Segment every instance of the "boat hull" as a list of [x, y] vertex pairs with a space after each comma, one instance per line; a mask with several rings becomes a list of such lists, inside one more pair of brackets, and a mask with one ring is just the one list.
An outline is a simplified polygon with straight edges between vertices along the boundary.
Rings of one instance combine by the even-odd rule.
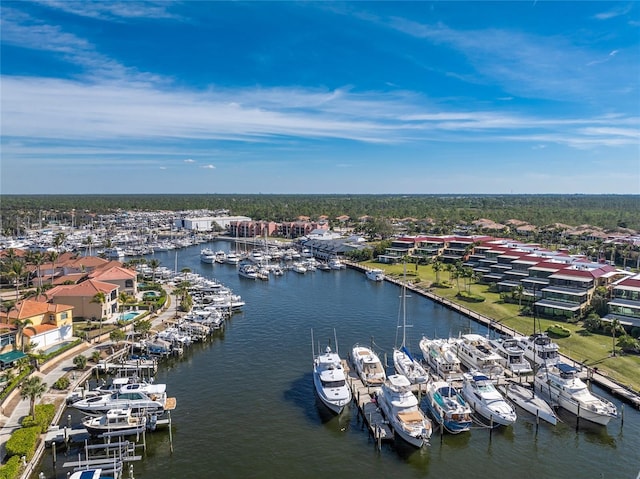
[[517, 384], [510, 384], [506, 386], [505, 391], [506, 396], [518, 406], [533, 415], [553, 425], [556, 425], [558, 421], [558, 417], [553, 409], [544, 399], [537, 395], [531, 390]]

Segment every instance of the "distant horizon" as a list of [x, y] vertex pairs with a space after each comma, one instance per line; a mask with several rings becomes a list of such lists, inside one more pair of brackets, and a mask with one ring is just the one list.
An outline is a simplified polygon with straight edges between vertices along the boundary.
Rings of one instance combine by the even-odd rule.
[[118, 0], [103, 2], [40, 0], [0, 3], [0, 92], [1, 138], [0, 191], [4, 194], [182, 194], [489, 195], [640, 194], [640, 3], [595, 1], [318, 2], [194, 2]]

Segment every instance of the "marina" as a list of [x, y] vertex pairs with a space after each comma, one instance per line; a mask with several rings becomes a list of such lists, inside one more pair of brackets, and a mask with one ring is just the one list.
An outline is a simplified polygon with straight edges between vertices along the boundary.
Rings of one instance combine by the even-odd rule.
[[[247, 477], [260, 470], [259, 477], [303, 477], [309, 469], [340, 477], [379, 475], [390, 477], [467, 477], [470, 467], [480, 467], [489, 473], [510, 475], [525, 467], [544, 477], [564, 477], [578, 467], [588, 467], [595, 477], [634, 477], [638, 468], [637, 459], [629, 452], [639, 448], [640, 416], [632, 407], [624, 409], [624, 421], [615, 418], [605, 427], [583, 421], [577, 426], [574, 416], [560, 409], [556, 427], [545, 423], [535, 428], [535, 417], [520, 410], [516, 424], [489, 432], [475, 423], [469, 431], [454, 435], [444, 434], [420, 449], [396, 440], [374, 401], [373, 388], [356, 383], [352, 366], [346, 375], [353, 392], [353, 403], [338, 416], [325, 408], [315, 397], [309, 358], [309, 329], [319, 338], [333, 337], [334, 328], [343, 351], [370, 339], [389, 375], [393, 372], [391, 357], [394, 345], [399, 289], [390, 282], [375, 283], [356, 270], [317, 271], [302, 275], [287, 272], [275, 282], [246, 281], [240, 278], [234, 265], [201, 263], [199, 245], [181, 250], [154, 254], [163, 264], [173, 268], [176, 253], [178, 269], [189, 268], [219, 282], [241, 295], [246, 304], [210, 341], [191, 345], [182, 356], [171, 356], [161, 361], [155, 381], [166, 384], [180, 402], [173, 414], [173, 453], [166, 429], [147, 435], [147, 457], [134, 463], [135, 478], [170, 477], [206, 477], [210, 470], [223, 477]], [[407, 314], [414, 326], [407, 336], [408, 349], [419, 352], [418, 341], [423, 335], [444, 338], [470, 332], [486, 335], [486, 328], [451, 310], [416, 294], [406, 299]], [[53, 477], [50, 455], [42, 463], [46, 477]], [[232, 246], [221, 242], [210, 245], [215, 251]], [[609, 465], [613, 460], [617, 474], [609, 474]], [[327, 452], [321, 458], [316, 454], [319, 449]], [[259, 355], [269, 361], [255, 361]], [[250, 391], [240, 384], [252, 384]], [[240, 404], [243, 414], [236, 413]], [[208, 452], [215, 446], [216, 454]]]

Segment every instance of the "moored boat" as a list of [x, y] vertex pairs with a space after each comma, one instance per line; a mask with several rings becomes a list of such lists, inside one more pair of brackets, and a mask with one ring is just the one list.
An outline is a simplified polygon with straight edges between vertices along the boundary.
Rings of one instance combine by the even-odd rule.
[[346, 381], [346, 376], [339, 353], [332, 351], [330, 346], [326, 346], [325, 352], [314, 357], [313, 379], [316, 392], [321, 401], [332, 411], [338, 414], [351, 402], [352, 397], [351, 390]]
[[510, 381], [505, 387], [505, 394], [507, 398], [526, 411], [539, 418], [553, 425], [557, 424], [558, 418], [552, 407], [532, 389]]
[[385, 275], [383, 270], [381, 269], [375, 268], [373, 269], [369, 269], [365, 271], [365, 274], [367, 278], [375, 282], [381, 282], [385, 279]]
[[396, 374], [388, 377], [385, 381], [377, 396], [377, 402], [383, 414], [389, 422], [395, 434], [408, 443], [416, 447], [421, 447], [428, 444], [432, 431], [431, 421], [427, 418], [419, 407], [418, 400], [411, 390], [411, 384], [405, 376]]
[[133, 415], [130, 409], [111, 409], [101, 416], [85, 418], [82, 422], [83, 425], [91, 435], [100, 435], [109, 432], [123, 432], [128, 431], [132, 433], [140, 432], [146, 425], [146, 415]]
[[456, 434], [470, 430], [472, 423], [472, 410], [458, 391], [447, 381], [432, 381], [427, 386], [425, 403], [428, 411], [437, 424], [439, 424], [452, 434]]
[[617, 417], [617, 409], [613, 403], [591, 392], [586, 384], [579, 378], [577, 369], [567, 364], [559, 362], [542, 368], [536, 373], [534, 384], [543, 396], [549, 397], [551, 401], [580, 418], [588, 420], [597, 424], [606, 425], [613, 418]]
[[381, 386], [384, 382], [386, 378], [386, 374], [383, 366], [377, 354], [371, 349], [364, 346], [360, 346], [356, 344], [352, 349], [351, 359], [359, 376], [365, 385], [372, 386]]
[[464, 375], [462, 392], [463, 397], [476, 413], [488, 420], [491, 425], [503, 425], [507, 426], [515, 423], [517, 416], [515, 411], [512, 406], [508, 403], [496, 388], [493, 383], [487, 376], [475, 372], [473, 373], [468, 373]]
[[461, 367], [461, 362], [455, 352], [455, 345], [453, 340], [437, 338], [433, 339], [423, 337], [420, 341], [419, 346], [427, 363], [435, 374], [447, 380], [455, 380], [462, 379], [463, 373]]
[[504, 369], [501, 363], [502, 358], [494, 350], [490, 344], [488, 339], [478, 334], [463, 334], [456, 341], [455, 351], [462, 363], [467, 367], [469, 371], [477, 371], [492, 378], [495, 378], [504, 375]]
[[490, 344], [502, 359], [499, 361], [502, 366], [516, 375], [525, 375], [533, 372], [531, 365], [525, 358], [524, 350], [520, 347], [516, 338], [506, 338], [504, 339], [496, 339], [488, 341]]

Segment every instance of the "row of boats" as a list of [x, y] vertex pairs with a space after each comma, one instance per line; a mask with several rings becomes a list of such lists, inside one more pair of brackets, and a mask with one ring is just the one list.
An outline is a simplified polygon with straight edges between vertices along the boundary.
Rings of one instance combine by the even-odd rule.
[[[503, 387], [498, 385], [498, 375], [490, 376], [468, 365], [466, 371], [459, 370], [460, 358], [455, 352], [456, 342], [422, 338], [421, 347], [425, 353], [426, 363], [416, 360], [404, 346], [393, 351], [394, 374], [388, 375], [380, 358], [371, 347], [355, 344], [350, 353], [351, 363], [360, 380], [375, 391], [376, 404], [398, 437], [418, 448], [428, 443], [434, 426], [429, 417], [439, 426], [453, 434], [469, 431], [475, 422], [485, 426], [509, 426], [517, 420], [515, 404], [542, 420], [555, 425], [558, 420], [554, 407], [562, 407], [580, 418], [605, 426], [617, 413], [616, 407], [609, 401], [594, 394], [580, 377], [576, 368], [559, 361], [539, 361], [532, 388], [513, 381], [504, 381]], [[352, 401], [352, 393], [344, 363], [338, 354], [328, 346], [323, 353], [314, 356], [314, 383], [317, 394], [324, 404], [335, 413], [340, 414]], [[533, 343], [547, 343], [548, 336], [534, 335], [527, 339]], [[416, 389], [426, 395], [421, 403], [416, 395]], [[465, 340], [477, 339], [475, 334]]]

